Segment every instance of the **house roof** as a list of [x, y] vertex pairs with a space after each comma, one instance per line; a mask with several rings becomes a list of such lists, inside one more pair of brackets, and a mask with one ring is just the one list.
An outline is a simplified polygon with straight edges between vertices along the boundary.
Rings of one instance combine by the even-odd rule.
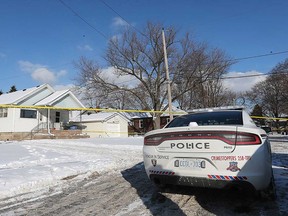
[[[172, 108], [173, 116], [177, 116], [185, 114], [187, 114], [187, 112], [178, 108], [179, 107], [172, 106]], [[169, 116], [169, 113], [164, 113], [160, 116]], [[168, 108], [164, 111], [168, 112], [169, 110], [169, 108]]]
[[73, 97], [73, 102], [70, 102], [68, 105], [66, 102], [66, 106], [67, 105], [74, 108], [75, 107], [80, 107], [84, 108], [84, 106], [76, 97], [69, 89], [64, 90], [56, 91], [47, 97], [43, 99], [35, 104], [37, 106], [57, 106], [62, 107], [64, 106], [59, 103], [63, 98], [70, 96], [72, 99]]
[[52, 89], [48, 84], [45, 84], [34, 87], [25, 89], [16, 91], [15, 92], [7, 93], [0, 95], [0, 104], [17, 104], [21, 101], [33, 94], [36, 93], [46, 87]]
[[147, 112], [125, 112], [124, 114], [127, 118], [131, 119], [144, 118], [150, 118], [152, 117], [151, 113]]
[[35, 105], [41, 106], [46, 105], [52, 105], [53, 103], [54, 102], [58, 99], [56, 98], [61, 98], [61, 96], [62, 96], [70, 90], [60, 90], [62, 91], [57, 91], [53, 93], [47, 97], [36, 103]]
[[43, 84], [43, 85], [21, 90], [14, 92], [0, 95], [0, 104], [9, 104], [22, 105], [25, 100], [25, 105], [38, 106], [53, 106], [66, 107], [70, 107], [75, 106], [72, 108], [84, 108], [84, 106], [77, 98], [69, 89], [64, 90], [56, 91], [49, 85], [47, 84]]
[[130, 120], [121, 114], [116, 112], [101, 112], [97, 113], [81, 115], [81, 120], [79, 115], [69, 121], [76, 122], [100, 122], [107, 121], [112, 118], [116, 116], [119, 116], [124, 119], [128, 122]]
[[[127, 118], [131, 119], [148, 118], [152, 118], [153, 116], [152, 111], [151, 113], [149, 112], [126, 112], [125, 114]], [[182, 114], [186, 114], [188, 113], [174, 106], [172, 106], [172, 107], [173, 116], [184, 115]], [[169, 113], [165, 113], [168, 112], [169, 110], [169, 108], [168, 108], [165, 110], [166, 112], [161, 114], [161, 117], [168, 116], [169, 116]]]

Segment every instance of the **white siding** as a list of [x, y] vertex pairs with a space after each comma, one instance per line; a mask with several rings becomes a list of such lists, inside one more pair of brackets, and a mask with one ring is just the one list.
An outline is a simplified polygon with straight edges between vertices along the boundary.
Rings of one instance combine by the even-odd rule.
[[77, 103], [78, 102], [73, 99], [75, 98], [72, 98], [72, 96], [68, 94], [69, 95], [67, 95], [63, 98], [62, 99], [57, 101], [57, 102], [53, 104], [53, 106], [58, 107], [62, 107], [66, 108], [64, 107], [71, 108], [75, 108], [82, 107]]
[[[60, 118], [57, 118], [58, 123], [56, 120], [56, 114], [57, 110], [50, 110], [50, 119], [48, 119], [48, 111], [44, 109], [35, 110], [37, 114], [35, 119], [34, 116], [35, 113], [28, 112], [30, 111], [24, 113], [27, 118], [20, 117], [21, 109], [17, 108], [8, 108], [8, 117], [0, 117], [0, 132], [29, 132], [34, 129], [39, 129], [39, 126], [46, 129], [49, 121], [49, 126], [57, 129], [61, 129], [62, 123], [65, 123], [69, 121], [69, 111], [65, 110], [59, 110], [60, 114]], [[40, 104], [49, 106], [50, 100], [55, 101], [54, 106], [58, 106], [70, 108], [71, 107], [84, 107], [72, 93], [65, 95], [58, 94], [58, 97], [52, 97], [54, 94], [57, 95], [53, 89], [53, 88], [46, 84], [41, 86], [32, 88], [23, 91], [18, 91], [8, 94], [1, 95], [0, 98], [3, 104], [12, 104], [32, 106], [38, 102], [43, 101], [50, 98], [47, 104]], [[33, 110], [28, 108], [24, 110]], [[68, 92], [70, 90], [64, 90]]]
[[14, 108], [9, 108], [8, 110], [8, 114], [7, 118], [0, 118], [0, 131], [3, 132], [30, 132], [34, 127], [38, 125], [38, 119], [39, 115], [37, 112], [37, 117], [36, 119], [32, 118], [20, 118], [20, 110], [22, 109]]
[[[47, 110], [43, 109], [37, 111], [37, 117], [35, 118], [21, 118], [20, 115], [21, 109], [15, 108], [8, 108], [8, 116], [4, 118], [0, 118], [0, 132], [31, 132], [32, 129], [36, 129], [36, 127], [42, 123], [46, 124], [47, 122]], [[61, 129], [62, 123], [65, 123], [69, 121], [69, 111], [64, 110], [60, 110], [60, 122], [54, 124], [54, 123], [56, 119], [56, 115], [55, 114], [57, 110], [51, 110], [50, 119], [50, 126], [55, 128], [56, 129]]]
[[13, 132], [14, 128], [13, 120], [14, 112], [15, 109], [13, 108], [8, 108], [7, 115], [7, 117], [0, 118], [0, 132]]
[[83, 133], [87, 133], [91, 138], [96, 137], [128, 137], [128, 122], [122, 118], [117, 115], [107, 121], [103, 121], [83, 122], [82, 124], [86, 126], [86, 127], [87, 128], [83, 129]]
[[107, 137], [107, 134], [105, 132], [104, 127], [103, 129], [104, 124], [100, 122], [84, 122], [83, 125], [87, 126], [85, 127], [87, 128], [83, 129], [83, 133], [87, 133], [91, 138], [98, 137]]

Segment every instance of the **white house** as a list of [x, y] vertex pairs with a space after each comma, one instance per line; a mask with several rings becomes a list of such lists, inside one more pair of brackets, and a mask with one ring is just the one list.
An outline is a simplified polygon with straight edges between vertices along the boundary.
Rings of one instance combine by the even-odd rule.
[[92, 113], [86, 112], [85, 114], [79, 115], [73, 119], [71, 119], [71, 123], [76, 124], [74, 125], [84, 126], [82, 130], [83, 133], [85, 133], [91, 137], [128, 137], [128, 127], [129, 119], [120, 113], [114, 112], [106, 112]]
[[65, 108], [84, 108], [84, 106], [69, 89], [65, 90], [57, 91], [47, 84], [43, 84], [38, 86], [9, 93], [0, 95], [0, 134], [7, 133], [30, 132], [34, 130], [44, 129], [46, 128], [49, 134], [50, 129], [60, 129], [63, 124], [69, 121], [69, 110]]

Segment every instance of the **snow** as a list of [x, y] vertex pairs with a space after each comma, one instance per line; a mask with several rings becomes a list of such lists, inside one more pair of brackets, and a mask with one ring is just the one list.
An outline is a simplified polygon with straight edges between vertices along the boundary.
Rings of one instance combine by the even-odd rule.
[[[69, 186], [69, 179], [83, 179], [93, 174], [103, 174], [111, 172], [116, 172], [132, 166], [143, 161], [142, 154], [143, 137], [130, 137], [128, 138], [97, 138], [66, 140], [37, 140], [15, 141], [0, 141], [0, 203], [7, 202], [12, 199], [25, 200], [28, 196], [30, 199], [36, 198], [45, 197], [52, 188], [54, 193], [60, 193], [62, 189]], [[277, 203], [281, 212], [288, 212], [288, 156], [288, 139], [284, 137], [271, 137], [271, 144], [273, 156], [273, 168], [277, 192]], [[131, 211], [138, 206], [140, 201], [137, 200], [118, 214], [121, 215]]]
[[61, 90], [53, 92], [53, 93], [40, 101], [35, 104], [37, 106], [41, 106], [48, 105], [50, 106], [58, 100], [62, 97], [62, 98], [70, 92], [70, 90], [68, 89], [64, 89], [66, 90]]
[[288, 213], [288, 181], [288, 137], [286, 136], [282, 136], [274, 137], [272, 135], [271, 140], [271, 144], [273, 159], [273, 164], [272, 164], [275, 181], [276, 186], [277, 198], [277, 202], [280, 212], [284, 213]]
[[41, 87], [39, 86], [40, 88], [36, 87], [28, 88], [24, 90], [19, 90], [14, 92], [3, 94], [1, 95], [0, 100], [0, 104], [13, 104], [30, 94], [35, 92], [36, 91], [44, 86], [45, 85], [41, 85]]
[[34, 140], [14, 142], [0, 142], [0, 200], [9, 198], [28, 193], [33, 197], [33, 194], [44, 193], [51, 187], [65, 187], [65, 179], [73, 178], [77, 177], [82, 179], [94, 173], [100, 173], [110, 172], [131, 166], [142, 161], [142, 153], [143, 137], [134, 137], [132, 138], [108, 138], [64, 140]]

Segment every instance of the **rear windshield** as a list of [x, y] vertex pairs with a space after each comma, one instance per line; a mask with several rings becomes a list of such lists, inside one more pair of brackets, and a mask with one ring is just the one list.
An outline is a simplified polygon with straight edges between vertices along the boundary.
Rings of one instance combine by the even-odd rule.
[[166, 127], [166, 128], [177, 127], [183, 127], [188, 126], [190, 122], [196, 122], [199, 126], [220, 125], [243, 125], [242, 112], [240, 111], [213, 111], [215, 112], [198, 113], [190, 114], [181, 116], [176, 118], [169, 123]]

